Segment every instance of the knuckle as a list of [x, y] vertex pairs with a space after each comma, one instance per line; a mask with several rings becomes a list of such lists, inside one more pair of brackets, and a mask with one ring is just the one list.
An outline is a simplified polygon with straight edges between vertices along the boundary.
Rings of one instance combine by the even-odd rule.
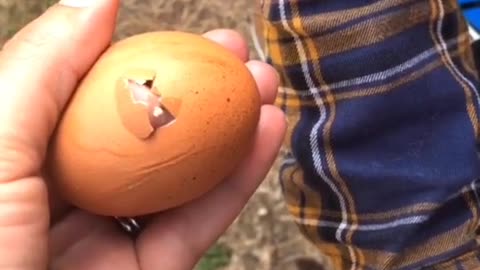
[[27, 139], [23, 139], [19, 136], [12, 133], [2, 132], [0, 135], [0, 183], [3, 183], [30, 176], [37, 174], [40, 169], [39, 165], [41, 162], [40, 157], [29, 143]]
[[42, 20], [31, 24], [22, 29], [9, 40], [5, 44], [2, 51], [9, 51], [9, 54], [13, 55], [17, 58], [25, 58], [30, 59], [42, 54], [49, 54], [58, 53], [48, 48], [53, 47], [59, 42], [63, 42], [73, 30], [73, 25], [65, 20], [60, 21], [58, 20]]
[[11, 42], [10, 47], [15, 49], [18, 53], [15, 54], [17, 59], [30, 59], [36, 57], [40, 51], [44, 51], [44, 49], [48, 47], [49, 44], [55, 40], [57, 35], [53, 33], [48, 30], [44, 30], [42, 31], [34, 32], [18, 36]]

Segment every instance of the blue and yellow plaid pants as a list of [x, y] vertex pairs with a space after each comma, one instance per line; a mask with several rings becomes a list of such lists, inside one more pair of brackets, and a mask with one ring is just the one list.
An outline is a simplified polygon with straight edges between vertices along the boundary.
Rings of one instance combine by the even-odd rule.
[[289, 210], [304, 235], [329, 257], [337, 269], [469, 269], [480, 268], [479, 222], [480, 184], [479, 134], [480, 84], [466, 23], [456, 0], [266, 0], [261, 2], [261, 29], [265, 42], [267, 59], [279, 72], [282, 83], [276, 103], [288, 115], [289, 129], [281, 155], [280, 180]]

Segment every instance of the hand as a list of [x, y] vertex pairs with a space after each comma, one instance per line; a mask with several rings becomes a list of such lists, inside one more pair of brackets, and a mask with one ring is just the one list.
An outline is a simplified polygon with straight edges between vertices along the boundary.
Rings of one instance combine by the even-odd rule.
[[92, 1], [83, 1], [85, 7], [74, 7], [58, 4], [23, 29], [8, 42], [0, 55], [0, 269], [36, 270], [43, 269], [95, 270], [108, 269], [132, 270], [137, 269], [150, 270], [162, 269], [177, 270], [192, 269], [201, 256], [232, 223], [267, 173], [275, 158], [282, 141], [286, 127], [284, 114], [272, 105], [278, 84], [275, 71], [268, 65], [254, 61], [248, 61], [248, 50], [245, 42], [238, 33], [227, 30], [217, 30], [205, 33], [205, 36], [223, 45], [244, 60], [256, 79], [262, 96], [263, 105], [254, 149], [231, 177], [214, 190], [194, 202], [177, 209], [154, 215], [139, 236], [134, 240], [121, 230], [114, 220], [92, 215], [68, 205], [60, 200], [58, 195], [49, 191], [48, 180], [41, 176], [49, 139], [64, 107], [79, 81], [111, 42], [119, 1], [115, 0]]

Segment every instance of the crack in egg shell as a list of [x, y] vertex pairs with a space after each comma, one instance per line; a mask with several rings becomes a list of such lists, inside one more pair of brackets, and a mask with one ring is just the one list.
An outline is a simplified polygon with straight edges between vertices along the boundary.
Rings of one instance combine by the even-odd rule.
[[[157, 88], [154, 86], [155, 78], [155, 73], [141, 70], [131, 71], [126, 75], [119, 79], [116, 90], [117, 106], [122, 123], [127, 130], [140, 139], [147, 139], [158, 129], [169, 125], [175, 122], [176, 117], [173, 115], [179, 111], [179, 102], [172, 101], [172, 99], [167, 99], [165, 104], [163, 104], [163, 99]], [[168, 105], [171, 104], [175, 112], [172, 113]]]

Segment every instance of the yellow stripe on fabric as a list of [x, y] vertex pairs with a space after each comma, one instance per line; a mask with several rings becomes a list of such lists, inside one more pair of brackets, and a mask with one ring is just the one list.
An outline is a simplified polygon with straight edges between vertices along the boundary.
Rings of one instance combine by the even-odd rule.
[[[428, 22], [429, 16], [429, 11], [428, 4], [424, 1], [420, 1], [407, 8], [396, 11], [394, 13], [373, 18], [342, 31], [338, 31], [321, 37], [315, 40], [322, 45], [322, 52], [321, 56], [327, 56], [347, 51], [366, 46], [370, 46], [383, 41], [391, 37], [401, 33], [421, 23]], [[445, 11], [450, 12], [454, 9]]]
[[[286, 107], [287, 111], [292, 109], [295, 114], [300, 106], [300, 101], [297, 96], [294, 98], [291, 96], [288, 97], [288, 103], [283, 96], [282, 88], [286, 88], [291, 87], [292, 84], [290, 83], [288, 75], [285, 72], [285, 64], [282, 50], [285, 49], [277, 42], [267, 42], [266, 44], [268, 55], [272, 62], [272, 66], [276, 69], [279, 74], [280, 78], [280, 83], [282, 86], [276, 97], [274, 104], [279, 107]], [[265, 17], [263, 20], [263, 30], [267, 40], [273, 39], [278, 35], [278, 31], [274, 26], [273, 28], [271, 24]], [[288, 123], [291, 125], [297, 125], [294, 121], [293, 123]], [[286, 111], [287, 115], [290, 114]]]
[[445, 65], [440, 59], [437, 60], [432, 62], [422, 68], [411, 73], [407, 76], [401, 78], [391, 83], [385, 85], [353, 91], [342, 93], [337, 94], [336, 98], [339, 100], [345, 100], [382, 94], [389, 92], [401, 86], [416, 80], [422, 77], [436, 69]]
[[445, 252], [452, 250], [461, 246], [465, 244], [471, 239], [471, 235], [468, 233], [470, 220], [460, 226], [449, 231], [445, 233], [432, 238], [418, 246], [414, 247], [408, 249], [406, 254], [399, 259], [392, 260], [389, 266], [394, 267], [402, 267], [419, 262], [426, 258], [431, 258], [439, 255]]
[[362, 6], [361, 7], [344, 10], [328, 12], [315, 16], [306, 16], [304, 19], [304, 28], [309, 32], [315, 33], [329, 30], [333, 28], [352, 21], [357, 20], [375, 13], [384, 11], [385, 10], [402, 5], [406, 5], [407, 4], [416, 1], [414, 0], [384, 0], [382, 1], [377, 1], [371, 4]]
[[[454, 67], [449, 63], [448, 58], [449, 54], [442, 51], [439, 53], [446, 67], [447, 67], [451, 74], [464, 90], [465, 95], [466, 99], [466, 108], [475, 134], [475, 138], [479, 139], [478, 138], [479, 131], [478, 126], [478, 117], [474, 107], [472, 96], [472, 89], [470, 89], [462, 79], [458, 77], [454, 70]], [[436, 34], [436, 30], [435, 29], [440, 16], [440, 7], [437, 2], [442, 0], [429, 0], [432, 12], [431, 11], [430, 32], [432, 39], [438, 48], [441, 48], [441, 45]], [[454, 9], [457, 4], [455, 0], [455, 3], [450, 3], [444, 7], [445, 11], [447, 8]]]
[[458, 27], [457, 31], [458, 35], [458, 44], [459, 50], [464, 52], [460, 54], [460, 59], [463, 66], [470, 76], [473, 76], [477, 81], [479, 77], [477, 69], [474, 60], [473, 52], [471, 46], [471, 39], [470, 35], [466, 35], [470, 38], [464, 38], [465, 34], [462, 33], [468, 33], [468, 29], [467, 24], [464, 17], [461, 9], [458, 9], [456, 13], [456, 20], [458, 23]]
[[[393, 219], [404, 216], [413, 215], [417, 215], [418, 213], [429, 212], [433, 211], [439, 207], [439, 204], [427, 203], [415, 204], [417, 205], [408, 206], [403, 208], [393, 209], [386, 212], [377, 213], [357, 214], [358, 220], [363, 222], [367, 222], [387, 220]], [[322, 210], [315, 208], [305, 208], [301, 210], [298, 205], [292, 204], [287, 204], [288, 210], [296, 216], [302, 211], [306, 216], [316, 216], [321, 212], [322, 217], [327, 218], [341, 218], [341, 212], [336, 212], [329, 210]]]
[[[328, 119], [323, 132], [323, 137], [326, 157], [329, 170], [346, 201], [346, 212], [351, 214], [351, 219], [349, 222], [348, 217], [345, 222], [350, 223], [351, 230], [348, 231], [345, 241], [351, 244], [353, 232], [358, 224], [355, 212], [355, 205], [353, 197], [345, 182], [341, 177], [335, 163], [331, 141], [331, 130], [335, 117], [336, 110], [335, 101], [330, 91], [327, 87], [325, 93], [327, 104], [327, 108], [330, 112]], [[323, 49], [324, 44], [320, 42], [314, 42], [308, 35], [303, 26], [302, 22], [303, 22], [298, 9], [298, 0], [291, 1], [291, 5], [293, 17], [292, 21], [294, 29], [301, 35], [305, 36], [304, 41], [310, 55], [310, 60], [315, 60], [320, 59], [320, 55], [319, 51]], [[312, 65], [314, 69], [315, 78], [318, 86], [325, 84], [318, 61], [312, 61]], [[352, 247], [350, 249], [353, 254], [351, 254], [353, 262], [363, 263], [363, 258], [362, 254]], [[316, 47], [321, 45], [321, 48]]]
[[476, 228], [478, 220], [479, 213], [478, 212], [477, 204], [475, 200], [470, 192], [466, 192], [462, 195], [465, 200], [469, 208], [472, 213], [472, 218], [470, 219], [471, 223], [470, 225], [469, 232], [474, 232]]
[[[358, 265], [358, 267], [366, 267], [376, 269], [396, 269], [409, 266], [420, 262], [426, 258], [432, 258], [464, 245], [472, 238], [468, 233], [469, 222], [466, 222], [458, 227], [440, 235], [433, 237], [419, 245], [418, 246], [410, 247], [401, 253], [395, 253], [378, 250], [374, 250], [362, 249], [362, 253], [365, 259], [363, 265]], [[319, 250], [333, 261], [341, 265], [343, 263], [347, 260], [346, 254], [341, 252], [344, 246], [325, 242], [317, 242], [316, 245]], [[345, 268], [337, 268], [341, 269]]]
[[[312, 207], [317, 207], [321, 208], [321, 203], [320, 198], [317, 193], [309, 188], [304, 182], [304, 175], [299, 165], [295, 163], [285, 169], [281, 172], [280, 179], [285, 187], [285, 194], [287, 202], [300, 205], [300, 199], [303, 193], [307, 199], [306, 204]], [[285, 73], [285, 56], [290, 55], [291, 57], [298, 58], [297, 52], [284, 52], [284, 48], [281, 44], [274, 40], [278, 40], [278, 29], [272, 25], [266, 18], [264, 21], [264, 31], [267, 41], [268, 57], [272, 60], [272, 64], [280, 74], [282, 88], [289, 88], [293, 86], [288, 80], [289, 77]], [[288, 124], [286, 135], [283, 144], [284, 149], [288, 152], [292, 151], [291, 139], [294, 129], [298, 122], [300, 117], [299, 109], [300, 101], [297, 96], [294, 99], [291, 95], [289, 98], [289, 104], [287, 104], [281, 92], [279, 92], [274, 105], [281, 107], [285, 107]], [[302, 227], [303, 231], [311, 241], [320, 241], [317, 231], [313, 228], [309, 227]], [[289, 106], [293, 102], [297, 103], [293, 106]]]
[[[351, 265], [351, 261], [349, 259], [348, 250], [347, 252], [345, 246], [336, 244], [333, 244], [325, 242], [318, 242], [316, 243], [315, 243], [317, 248], [322, 251], [322, 253], [329, 257], [329, 260], [334, 268], [336, 270], [351, 269], [346, 267]], [[354, 269], [358, 269], [360, 268], [356, 268]]]
[[[376, 44], [382, 42], [411, 28], [418, 25], [429, 21], [430, 15], [428, 3], [423, 0], [407, 8], [401, 9], [390, 14], [378, 16], [362, 22], [343, 30], [336, 31], [332, 33], [312, 38], [316, 44], [322, 44], [322, 49], [317, 52], [319, 57], [311, 60], [316, 60], [322, 57], [328, 56]], [[285, 52], [285, 65], [294, 65], [299, 63], [298, 59], [291, 57], [296, 50], [294, 41], [285, 41], [283, 45]], [[311, 37], [311, 33], [302, 28], [304, 32], [300, 33], [303, 37]], [[447, 14], [456, 10], [454, 7], [448, 6], [445, 11]], [[279, 42], [274, 40], [268, 40], [271, 42]]]
[[[328, 152], [327, 157], [329, 165], [331, 172], [334, 176], [339, 184], [341, 189], [344, 194], [343, 195], [347, 196], [347, 201], [350, 206], [351, 213], [355, 213], [353, 198], [345, 184], [345, 182], [341, 179], [333, 159], [332, 151], [330, 143], [330, 135], [329, 135], [332, 124], [335, 117], [335, 101], [329, 90], [326, 90], [326, 99], [326, 104], [330, 110], [330, 116], [327, 122], [326, 127], [324, 133], [326, 152]], [[306, 38], [304, 42], [305, 42], [310, 53], [314, 59], [318, 59], [318, 51], [314, 42], [310, 38]], [[324, 80], [318, 64], [315, 60], [313, 63], [315, 77], [318, 81], [320, 86], [324, 84]], [[293, 19], [295, 29], [301, 33], [305, 34], [300, 19]], [[298, 16], [298, 10], [295, 5], [298, 0], [292, 2], [292, 13]], [[325, 102], [321, 101], [324, 106]], [[321, 46], [323, 44], [317, 44]]]
[[[422, 68], [413, 72], [408, 75], [388, 84], [376, 87], [366, 88], [348, 92], [340, 93], [335, 94], [335, 98], [338, 102], [351, 99], [358, 98], [362, 98], [381, 94], [385, 94], [405, 84], [409, 83], [418, 79], [445, 65], [440, 59], [430, 63]], [[315, 101], [309, 100], [308, 101], [304, 101], [300, 104], [297, 105], [305, 108], [306, 107], [316, 107]], [[286, 101], [289, 106], [294, 106], [295, 104], [291, 103], [288, 97]], [[450, 55], [453, 58], [458, 56], [458, 51]]]
[[478, 258], [480, 254], [479, 250], [473, 250], [463, 255], [445, 262], [436, 265], [431, 268], [433, 270], [459, 270], [458, 266], [460, 266], [462, 270], [467, 270], [480, 269], [480, 262]]
[[[364, 5], [360, 7], [337, 11], [325, 12], [317, 15], [303, 16], [303, 23], [304, 27], [310, 34], [315, 35], [350, 22], [354, 20], [359, 20], [365, 17], [370, 16], [375, 13], [381, 12], [390, 8], [408, 4], [416, 0], [384, 0], [375, 2], [369, 5]], [[278, 37], [280, 39], [290, 39], [290, 34], [286, 31], [282, 31]], [[276, 22], [272, 22], [275, 26], [281, 28], [282, 22], [274, 21]], [[271, 41], [277, 41], [276, 39]]]
[[[297, 178], [293, 179], [297, 181], [297, 185], [302, 185], [302, 189], [304, 196], [305, 201], [305, 205], [310, 206], [318, 205], [321, 207], [319, 199], [319, 194], [313, 190], [312, 190], [306, 185], [305, 185], [303, 180]], [[312, 241], [317, 242], [321, 242], [321, 237], [316, 227], [308, 226], [303, 226], [298, 224], [303, 228], [305, 232]], [[287, 22], [293, 24], [293, 31], [297, 32], [301, 27], [301, 22], [297, 12], [296, 14], [294, 8], [296, 5], [296, 1], [289, 1], [290, 4], [293, 10], [293, 18], [291, 22]], [[296, 49], [294, 55], [293, 52], [289, 52], [301, 61], [302, 57], [298, 57], [300, 52]], [[309, 59], [311, 58], [308, 56], [309, 50], [307, 50], [306, 58]], [[320, 217], [315, 217], [316, 220]]]

